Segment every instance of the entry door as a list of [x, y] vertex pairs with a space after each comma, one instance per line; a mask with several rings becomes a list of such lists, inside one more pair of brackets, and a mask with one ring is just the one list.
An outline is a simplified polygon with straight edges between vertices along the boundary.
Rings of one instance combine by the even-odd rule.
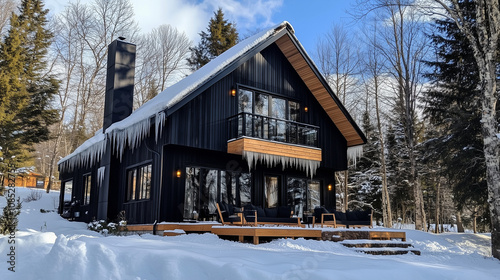
[[293, 208], [294, 214], [298, 216], [298, 217], [302, 217], [305, 206], [306, 208], [307, 190], [307, 180], [305, 179], [287, 177], [287, 204]]
[[264, 195], [265, 195], [264, 199], [265, 203], [264, 207], [267, 208], [277, 207], [279, 204], [279, 177], [277, 176], [265, 176], [264, 189]]

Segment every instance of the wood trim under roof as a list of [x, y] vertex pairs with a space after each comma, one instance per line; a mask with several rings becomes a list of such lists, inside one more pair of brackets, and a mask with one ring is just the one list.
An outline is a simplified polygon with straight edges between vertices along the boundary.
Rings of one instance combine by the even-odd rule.
[[299, 48], [287, 34], [275, 41], [277, 45], [294, 68], [312, 93], [345, 138], [347, 142], [348, 147], [365, 144], [367, 139], [354, 122], [338, 99], [334, 97], [333, 93], [322, 77], [317, 71], [314, 65], [307, 60]]

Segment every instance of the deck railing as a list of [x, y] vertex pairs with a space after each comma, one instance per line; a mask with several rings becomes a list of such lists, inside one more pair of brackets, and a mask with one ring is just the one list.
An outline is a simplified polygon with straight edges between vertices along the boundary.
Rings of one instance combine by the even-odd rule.
[[319, 127], [313, 125], [265, 116], [248, 113], [240, 113], [234, 116], [233, 116], [228, 119], [229, 125], [229, 139], [235, 139], [245, 136], [280, 142], [307, 146], [318, 147], [318, 141]]

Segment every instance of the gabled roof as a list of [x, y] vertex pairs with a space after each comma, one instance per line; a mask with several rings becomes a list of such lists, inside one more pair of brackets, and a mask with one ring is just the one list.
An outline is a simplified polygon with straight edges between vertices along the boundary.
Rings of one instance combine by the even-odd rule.
[[62, 159], [57, 163], [63, 168], [72, 168], [76, 166], [99, 160], [105, 148], [106, 138], [110, 139], [116, 151], [121, 155], [127, 145], [133, 149], [137, 146], [144, 137], [148, 136], [152, 120], [154, 120], [156, 138], [160, 135], [166, 117], [200, 94], [206, 89], [272, 43], [276, 43], [343, 135], [347, 142], [348, 147], [359, 145], [366, 143], [366, 138], [329, 86], [295, 36], [293, 28], [288, 22], [284, 22], [261, 32], [242, 41], [190, 75], [165, 90], [136, 110], [128, 117], [121, 121], [112, 124], [103, 134], [102, 130], [79, 147], [71, 154]]

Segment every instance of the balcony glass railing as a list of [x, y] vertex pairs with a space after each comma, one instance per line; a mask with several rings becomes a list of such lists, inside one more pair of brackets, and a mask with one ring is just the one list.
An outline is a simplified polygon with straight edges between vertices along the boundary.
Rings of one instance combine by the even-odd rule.
[[230, 132], [229, 139], [239, 138], [245, 136], [280, 142], [307, 146], [318, 147], [318, 141], [319, 127], [312, 125], [281, 119], [247, 113], [241, 113], [229, 118], [229, 126]]

